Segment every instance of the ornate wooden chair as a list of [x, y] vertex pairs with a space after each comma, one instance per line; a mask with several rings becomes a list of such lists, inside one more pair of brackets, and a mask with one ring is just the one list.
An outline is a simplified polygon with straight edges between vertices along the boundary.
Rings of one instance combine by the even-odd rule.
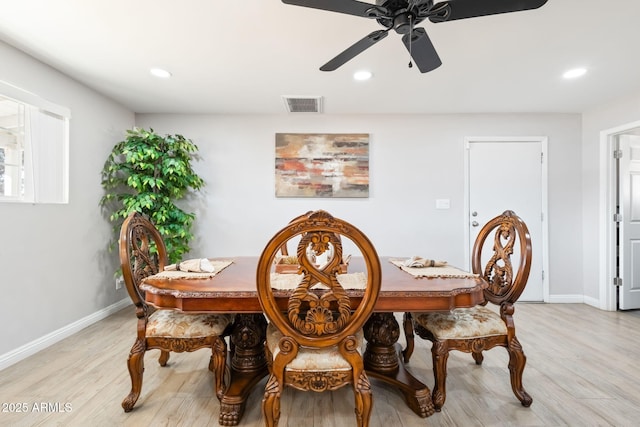
[[[267, 329], [266, 350], [270, 375], [267, 382], [262, 405], [267, 427], [277, 426], [280, 415], [280, 397], [285, 385], [301, 390], [320, 392], [334, 390], [348, 384], [352, 385], [355, 396], [355, 410], [358, 426], [368, 426], [372, 405], [370, 385], [364, 369], [362, 354], [363, 333], [362, 327], [373, 311], [381, 285], [381, 265], [375, 249], [367, 237], [356, 227], [323, 211], [315, 211], [298, 217], [273, 236], [262, 253], [257, 270], [257, 286], [259, 299], [265, 314], [270, 322]], [[274, 260], [281, 250], [282, 244], [296, 237], [300, 238], [296, 251], [299, 263], [298, 274], [274, 274]], [[340, 275], [340, 267], [344, 241], [352, 243], [363, 256], [367, 271]], [[331, 247], [335, 255], [323, 265], [318, 266], [310, 259], [327, 252]], [[289, 295], [287, 306], [278, 305], [277, 295]], [[360, 303], [354, 309], [349, 294], [360, 299]], [[352, 287], [346, 283], [357, 284]]]
[[192, 351], [207, 347], [213, 351], [208, 368], [215, 373], [214, 384], [216, 395], [221, 400], [226, 387], [225, 377], [227, 345], [223, 337], [228, 334], [233, 319], [233, 315], [191, 314], [170, 310], [155, 310], [145, 302], [144, 293], [139, 287], [144, 278], [162, 271], [167, 262], [166, 249], [160, 234], [150, 221], [138, 213], [132, 213], [122, 224], [119, 242], [119, 253], [124, 281], [128, 292], [136, 308], [137, 324], [137, 337], [129, 355], [127, 363], [132, 385], [131, 391], [121, 403], [126, 413], [132, 410], [141, 393], [144, 367], [144, 355], [147, 350], [160, 349], [159, 364], [164, 367], [169, 359], [170, 351], [179, 352]]
[[[523, 406], [530, 407], [533, 398], [523, 389], [522, 376], [526, 361], [526, 357], [516, 336], [513, 316], [515, 303], [526, 286], [531, 264], [531, 242], [527, 226], [513, 211], [507, 211], [489, 221], [481, 230], [474, 244], [472, 255], [472, 269], [474, 273], [483, 275], [490, 285], [484, 292], [486, 301], [500, 306], [500, 315], [483, 305], [470, 308], [455, 309], [451, 312], [443, 313], [405, 313], [404, 326], [407, 339], [407, 349], [403, 355], [407, 363], [413, 350], [413, 329], [421, 337], [432, 341], [432, 355], [435, 384], [432, 394], [435, 409], [439, 411], [444, 404], [446, 397], [447, 360], [449, 351], [456, 350], [471, 353], [477, 366], [483, 363], [483, 351], [498, 346], [506, 347], [509, 355], [509, 369], [512, 390]], [[511, 260], [514, 250], [519, 257], [516, 271]], [[492, 249], [490, 241], [485, 241], [493, 233]]]

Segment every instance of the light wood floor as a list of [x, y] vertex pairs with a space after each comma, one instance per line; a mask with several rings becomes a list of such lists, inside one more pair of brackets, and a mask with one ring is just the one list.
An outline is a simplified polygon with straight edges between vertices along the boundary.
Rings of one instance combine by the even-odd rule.
[[[606, 312], [581, 304], [519, 304], [515, 314], [518, 336], [528, 358], [523, 384], [535, 401], [530, 408], [523, 408], [510, 390], [506, 350], [499, 348], [486, 352], [483, 366], [475, 366], [470, 354], [454, 353], [449, 357], [447, 400], [442, 411], [426, 419], [420, 418], [408, 409], [399, 393], [373, 380], [374, 403], [371, 427], [458, 426], [630, 426], [640, 424], [640, 372], [637, 361], [640, 354], [640, 312]], [[212, 375], [207, 369], [209, 355], [206, 350], [172, 355], [168, 367], [160, 368], [157, 363], [157, 351], [147, 352], [145, 376], [142, 394], [133, 412], [125, 414], [119, 404], [131, 387], [125, 362], [133, 340], [136, 320], [130, 307], [23, 361], [0, 372], [0, 426], [217, 426], [219, 404], [212, 391]], [[347, 387], [332, 393], [306, 393], [288, 389], [283, 394], [280, 426], [317, 426], [338, 427], [355, 425], [352, 390]], [[417, 348], [408, 368], [431, 387], [432, 379], [429, 344], [417, 338]], [[249, 399], [241, 426], [263, 426], [260, 406], [264, 379]], [[5, 412], [20, 403], [26, 403], [27, 413]]]

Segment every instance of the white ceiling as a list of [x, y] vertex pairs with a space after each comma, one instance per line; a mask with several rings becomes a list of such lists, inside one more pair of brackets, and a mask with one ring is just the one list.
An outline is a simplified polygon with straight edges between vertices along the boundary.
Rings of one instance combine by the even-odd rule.
[[[374, 20], [284, 4], [278, 0], [0, 0], [0, 38], [139, 113], [286, 113], [281, 95], [322, 96], [326, 114], [384, 113], [581, 112], [640, 89], [640, 23], [640, 2], [633, 0], [550, 0], [541, 9], [436, 24], [426, 21], [419, 25], [426, 29], [444, 65], [425, 75], [408, 66], [409, 57], [399, 35], [391, 31], [389, 36], [334, 72], [320, 72], [318, 68], [350, 45], [381, 26]], [[586, 77], [567, 82], [560, 77], [565, 70], [579, 65], [589, 68]], [[160, 80], [149, 75], [152, 66], [164, 67], [174, 74], [170, 80]], [[365, 83], [352, 80], [354, 70], [370, 69], [375, 77]]]

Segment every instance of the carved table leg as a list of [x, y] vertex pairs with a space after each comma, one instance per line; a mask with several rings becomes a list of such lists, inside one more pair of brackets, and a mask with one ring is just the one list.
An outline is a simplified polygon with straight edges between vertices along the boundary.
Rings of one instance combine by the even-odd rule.
[[236, 314], [233, 329], [230, 337], [231, 347], [230, 378], [228, 388], [225, 392], [220, 405], [219, 424], [223, 426], [233, 426], [238, 425], [243, 414], [247, 398], [253, 388], [268, 372], [264, 349], [267, 322], [262, 314]]
[[402, 362], [402, 350], [397, 341], [401, 330], [393, 313], [374, 313], [365, 325], [364, 332], [367, 344], [364, 356], [365, 369], [369, 376], [386, 382], [400, 389], [406, 400], [409, 407], [417, 414], [422, 417], [428, 417], [435, 412], [431, 397], [429, 388], [406, 371]]

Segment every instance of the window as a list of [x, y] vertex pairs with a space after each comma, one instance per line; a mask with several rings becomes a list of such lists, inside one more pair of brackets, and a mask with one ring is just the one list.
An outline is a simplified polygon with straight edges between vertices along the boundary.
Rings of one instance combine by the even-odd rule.
[[70, 114], [67, 109], [54, 105], [32, 94], [0, 81], [0, 202], [61, 203], [68, 203], [68, 123]]
[[15, 198], [24, 193], [24, 177], [23, 173], [24, 153], [24, 107], [23, 105], [8, 98], [0, 96], [0, 195], [9, 198]]

